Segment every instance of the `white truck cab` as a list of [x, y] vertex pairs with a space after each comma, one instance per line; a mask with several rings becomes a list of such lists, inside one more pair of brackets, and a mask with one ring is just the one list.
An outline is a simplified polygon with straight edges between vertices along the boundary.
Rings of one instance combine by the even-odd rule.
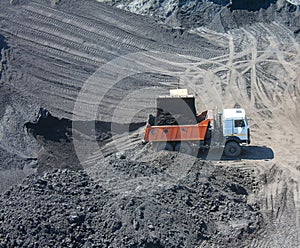
[[224, 137], [228, 140], [234, 138], [240, 141], [240, 143], [246, 143], [250, 144], [250, 129], [248, 121], [246, 115], [245, 110], [241, 108], [235, 108], [231, 109], [224, 109], [223, 112], [223, 133]]
[[249, 123], [246, 116], [245, 110], [241, 108], [234, 108], [232, 109], [224, 109], [222, 115], [223, 135], [225, 139], [225, 145], [224, 152], [226, 156], [231, 157], [237, 157], [241, 153], [241, 149], [240, 144], [242, 143], [246, 143], [250, 144], [250, 128]]

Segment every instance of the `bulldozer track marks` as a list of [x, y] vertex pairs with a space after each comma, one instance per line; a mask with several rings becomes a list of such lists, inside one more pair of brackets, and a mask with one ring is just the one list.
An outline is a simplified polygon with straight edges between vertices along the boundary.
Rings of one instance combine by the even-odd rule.
[[114, 58], [109, 54], [104, 52], [81, 44], [62, 37], [58, 36], [58, 34], [52, 33], [52, 34], [45, 32], [40, 31], [35, 29], [35, 30], [30, 29], [30, 32], [26, 32], [26, 28], [30, 28], [20, 23], [17, 24], [20, 26], [20, 29], [11, 29], [9, 30], [14, 30], [16, 34], [22, 36], [26, 37], [30, 37], [30, 34], [34, 36], [37, 43], [41, 42], [43, 44], [48, 43], [50, 47], [51, 46], [59, 46], [56, 44], [60, 44], [61, 50], [70, 50], [83, 51], [79, 53], [81, 53], [92, 60], [99, 61], [98, 57], [107, 57], [111, 59]]
[[[98, 25], [90, 21], [86, 20], [82, 18], [74, 17], [73, 15], [67, 14], [64, 12], [57, 11], [52, 9], [53, 8], [48, 8], [44, 6], [38, 6], [38, 12], [45, 14], [50, 13], [59, 20], [63, 22], [67, 19], [69, 19], [71, 23], [81, 28], [82, 30], [82, 27], [93, 32], [95, 36], [95, 34], [111, 38], [111, 40], [118, 48], [118, 44], [121, 47], [127, 46], [126, 49], [130, 49], [132, 51], [136, 51], [144, 49], [150, 50], [156, 48], [156, 44], [148, 40], [138, 36], [136, 38], [133, 34], [129, 34], [126, 30], [122, 30], [116, 27], [116, 25], [111, 25], [114, 23], [112, 19], [108, 19], [113, 23], [106, 21], [108, 20], [103, 20], [103, 15], [100, 20], [97, 18]], [[36, 9], [35, 8], [27, 7], [29, 10], [33, 11]], [[111, 44], [108, 39], [108, 44]], [[34, 6], [37, 4], [31, 4]]]
[[[92, 41], [94, 46], [103, 48], [106, 47], [110, 47], [113, 42], [116, 47], [121, 47], [126, 44], [116, 41], [116, 37], [114, 37], [108, 33], [106, 29], [101, 29], [101, 25], [99, 25], [100, 29], [95, 27], [92, 31], [87, 25], [86, 27], [78, 26], [80, 22], [78, 21], [69, 22], [65, 22], [64, 18], [60, 18], [54, 19], [50, 17], [39, 14], [30, 10], [25, 9], [24, 12], [31, 18], [33, 18], [43, 25], [43, 27], [51, 25], [53, 29], [59, 30], [65, 34], [68, 33], [74, 37], [80, 37], [84, 40]], [[140, 50], [134, 46], [126, 45], [126, 49], [132, 52]], [[110, 48], [112, 52], [114, 51]]]
[[[154, 74], [160, 75], [155, 87], [169, 88], [177, 85], [177, 80], [199, 96], [200, 101], [209, 108], [221, 107], [233, 107], [234, 103], [242, 104], [252, 119], [250, 124], [254, 126], [252, 136], [257, 145], [273, 147], [275, 156], [272, 161], [255, 161], [254, 165], [244, 164], [243, 160], [233, 164], [251, 174], [252, 168], [256, 166], [261, 173], [272, 174], [273, 182], [269, 177], [259, 192], [259, 196], [262, 200], [262, 211], [267, 220], [269, 228], [262, 227], [256, 238], [249, 242], [249, 247], [284, 247], [277, 235], [291, 247], [300, 241], [300, 171], [294, 167], [300, 146], [299, 123], [300, 113], [298, 109], [300, 92], [300, 45], [286, 28], [275, 22], [267, 24], [255, 24], [221, 34], [202, 28], [195, 30], [187, 34], [193, 38], [185, 40], [184, 35], [174, 39], [176, 31], [156, 24], [148, 25], [142, 17], [120, 11], [117, 17], [107, 5], [93, 3], [94, 8], [83, 6], [80, 15], [73, 14], [71, 9], [56, 9], [32, 2], [27, 4], [17, 5], [9, 8], [7, 12], [0, 11], [2, 32], [6, 35], [14, 53], [11, 62], [12, 68], [9, 75], [14, 79], [10, 86], [20, 94], [34, 98], [36, 102], [48, 103], [52, 113], [58, 116], [72, 118], [74, 103], [81, 96], [79, 119], [92, 115], [96, 106], [103, 109], [103, 116], [109, 118], [122, 99], [127, 88], [121, 83], [115, 87], [116, 75], [121, 77], [131, 70], [139, 72], [139, 67], [148, 68]], [[100, 149], [91, 155], [86, 162], [88, 166], [96, 165], [98, 159], [119, 150], [124, 150], [139, 144], [143, 130], [138, 130], [130, 134], [118, 135]], [[98, 105], [99, 81], [92, 82], [86, 92], [79, 91], [96, 69], [100, 69], [101, 79], [101, 92], [108, 92]], [[153, 51], [153, 54], [147, 54], [137, 61], [128, 60], [125, 55]], [[117, 58], [122, 58], [110, 67], [101, 67]], [[152, 82], [153, 74], [145, 74], [143, 80]], [[147, 97], [139, 106], [127, 105], [131, 108], [147, 106]], [[211, 247], [209, 242], [204, 241], [200, 247]], [[130, 78], [134, 83], [139, 76]], [[223, 166], [227, 166], [227, 161], [222, 161]], [[21, 59], [18, 54], [23, 54]]]
[[65, 47], [65, 46], [58, 44], [51, 44], [49, 41], [53, 40], [53, 42], [55, 41], [55, 37], [48, 35], [43, 35], [42, 32], [34, 32], [34, 38], [32, 38], [32, 34], [20, 28], [21, 29], [14, 29], [16, 28], [8, 30], [6, 32], [16, 36], [26, 41], [30, 41], [44, 46], [46, 50], [57, 51], [59, 51], [55, 53], [59, 53], [63, 54], [68, 53], [71, 55], [74, 60], [78, 60], [87, 63], [93, 64], [98, 66], [105, 62], [105, 60], [99, 60], [98, 58], [91, 56], [88, 55], [78, 51], [79, 50], [73, 50]]

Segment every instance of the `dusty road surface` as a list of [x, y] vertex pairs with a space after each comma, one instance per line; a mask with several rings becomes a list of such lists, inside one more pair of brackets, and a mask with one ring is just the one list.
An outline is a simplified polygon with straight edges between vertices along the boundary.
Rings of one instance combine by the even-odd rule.
[[[187, 30], [175, 28], [157, 23], [154, 19], [126, 12], [96, 1], [54, 1], [42, 3], [35, 1], [2, 1], [0, 12], [0, 47], [1, 51], [0, 80], [0, 228], [0, 247], [36, 247], [40, 246], [65, 247], [300, 247], [300, 139], [299, 135], [300, 121], [299, 99], [300, 89], [300, 45], [296, 30], [298, 13], [292, 5], [279, 1], [282, 6], [279, 12], [290, 24], [274, 19], [273, 6], [263, 12], [232, 12], [222, 5], [208, 8], [219, 14], [208, 26], [210, 19]], [[242, 106], [250, 117], [252, 142], [237, 160], [231, 160], [211, 151], [195, 157], [169, 152], [153, 153], [151, 144], [141, 145], [147, 115], [155, 110], [155, 97], [177, 86], [188, 88], [197, 98], [197, 110], [230, 108], [236, 105]], [[240, 18], [259, 18], [251, 24]], [[261, 18], [262, 14], [269, 14], [268, 18]]]

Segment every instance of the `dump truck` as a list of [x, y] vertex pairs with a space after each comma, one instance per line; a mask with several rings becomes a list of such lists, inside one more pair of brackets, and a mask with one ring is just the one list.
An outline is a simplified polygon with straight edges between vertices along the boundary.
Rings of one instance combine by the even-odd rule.
[[231, 108], [225, 109], [221, 112], [214, 110], [208, 110], [204, 111], [199, 114], [196, 111], [194, 95], [188, 95], [187, 89], [170, 90], [170, 95], [166, 96], [159, 96], [157, 99], [157, 110], [156, 117], [150, 114], [147, 123], [144, 136], [144, 142], [151, 142], [156, 151], [164, 150], [175, 151], [188, 154], [197, 154], [199, 149], [222, 148], [225, 156], [230, 157], [238, 157], [241, 153], [242, 145], [250, 144], [250, 128], [244, 108]]

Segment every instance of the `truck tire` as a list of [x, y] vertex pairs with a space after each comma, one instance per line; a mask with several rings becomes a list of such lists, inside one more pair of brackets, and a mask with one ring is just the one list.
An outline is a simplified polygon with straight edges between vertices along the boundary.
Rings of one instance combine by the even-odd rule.
[[175, 147], [175, 151], [179, 151], [178, 152], [190, 155], [192, 155], [193, 151], [193, 149], [189, 143], [187, 142], [180, 142], [182, 143], [178, 143]]
[[225, 146], [224, 151], [224, 155], [228, 157], [238, 157], [241, 153], [241, 148], [239, 144], [235, 141], [228, 141]]
[[169, 143], [163, 142], [159, 142], [154, 146], [156, 147], [156, 151], [158, 152], [164, 150], [170, 151], [174, 151], [174, 150], [173, 146]]

